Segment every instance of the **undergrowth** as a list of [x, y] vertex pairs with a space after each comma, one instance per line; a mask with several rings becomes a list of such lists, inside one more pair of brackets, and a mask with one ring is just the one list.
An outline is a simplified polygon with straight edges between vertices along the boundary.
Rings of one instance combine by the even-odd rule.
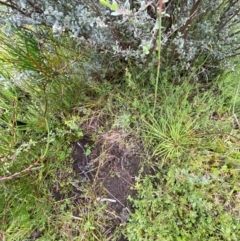
[[[118, 240], [120, 232], [129, 240], [238, 240], [240, 233], [239, 219], [240, 211], [239, 163], [240, 159], [239, 144], [239, 111], [240, 105], [238, 72], [227, 72], [220, 75], [210, 83], [192, 82], [192, 78], [185, 77], [181, 82], [166, 78], [166, 73], [160, 74], [160, 81], [156, 84], [156, 69], [152, 68], [150, 72], [144, 73], [129, 63], [121, 83], [107, 80], [97, 81], [87, 81], [80, 68], [91, 53], [71, 51], [72, 42], [67, 35], [57, 40], [48, 35], [49, 39], [39, 47], [38, 37], [29, 29], [24, 33], [17, 29], [11, 38], [16, 45], [11, 45], [5, 36], [1, 34], [1, 58], [0, 118], [0, 225], [0, 239], [13, 241], [26, 239], [41, 240]], [[133, 136], [142, 146], [142, 166], [144, 175], [139, 175], [133, 188], [137, 193], [136, 197], [128, 197], [133, 207], [127, 223], [121, 223], [111, 234], [108, 230], [114, 225], [105, 204], [97, 202], [98, 198], [93, 186], [86, 183], [80, 188], [78, 200], [73, 194], [76, 187], [76, 179], [73, 175], [71, 154], [72, 144], [87, 133], [94, 140], [95, 135], [105, 133], [111, 130], [120, 130]], [[103, 119], [104, 126], [90, 127], [94, 119]]]
[[148, 175], [143, 178], [139, 178], [135, 187], [138, 193], [138, 198], [130, 198], [134, 206], [134, 210], [126, 227], [125, 235], [130, 240], [238, 240], [240, 235], [239, 216], [240, 207], [239, 202], [239, 142], [240, 138], [238, 120], [239, 96], [238, 89], [239, 82], [237, 73], [233, 74], [226, 74], [213, 85], [209, 87], [202, 84], [196, 85], [186, 82], [178, 86], [170, 84], [163, 85], [161, 90], [162, 96], [159, 102], [159, 110], [155, 116], [147, 116], [144, 120], [145, 131], [143, 131], [143, 137], [148, 147], [152, 152], [147, 163], [154, 168], [154, 175]]

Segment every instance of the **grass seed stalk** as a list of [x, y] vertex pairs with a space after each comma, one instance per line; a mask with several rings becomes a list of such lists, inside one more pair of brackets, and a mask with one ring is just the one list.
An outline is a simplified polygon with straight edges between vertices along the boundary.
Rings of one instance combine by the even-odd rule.
[[163, 3], [169, 1], [159, 0], [157, 8], [158, 12], [158, 20], [157, 18], [158, 24], [158, 31], [157, 48], [158, 51], [157, 56], [158, 61], [157, 68], [157, 72], [155, 86], [154, 102], [153, 115], [153, 117], [155, 112], [157, 100], [158, 89], [158, 85], [160, 73], [161, 61], [161, 39], [162, 31], [161, 33], [162, 17]]

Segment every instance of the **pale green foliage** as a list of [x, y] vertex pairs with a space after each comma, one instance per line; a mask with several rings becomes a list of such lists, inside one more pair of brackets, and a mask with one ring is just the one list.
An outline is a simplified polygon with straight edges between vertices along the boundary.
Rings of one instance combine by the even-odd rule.
[[[95, 51], [95, 55], [86, 63], [85, 70], [91, 79], [101, 69], [100, 79], [113, 75], [116, 69], [124, 69], [126, 65], [125, 60], [130, 60], [147, 72], [151, 66], [156, 66], [155, 51], [157, 47], [158, 31], [161, 27], [162, 33], [162, 45], [161, 68], [164, 73], [171, 67], [171, 77], [175, 78], [190, 73], [193, 80], [208, 81], [224, 67], [233, 67], [228, 59], [233, 56], [239, 55], [239, 11], [240, 5], [239, 1], [217, 0], [181, 1], [163, 1], [162, 24], [159, 28], [159, 11], [157, 1], [100, 1], [96, 0], [86, 1], [63, 0], [59, 1], [50, 0], [38, 1], [33, 6], [26, 0], [13, 0], [10, 7], [12, 18], [19, 16], [16, 12], [24, 17], [28, 17], [41, 24], [52, 27], [54, 33], [57, 37], [66, 32], [70, 32], [72, 38], [76, 39], [84, 47]], [[112, 61], [107, 60], [112, 57]]]

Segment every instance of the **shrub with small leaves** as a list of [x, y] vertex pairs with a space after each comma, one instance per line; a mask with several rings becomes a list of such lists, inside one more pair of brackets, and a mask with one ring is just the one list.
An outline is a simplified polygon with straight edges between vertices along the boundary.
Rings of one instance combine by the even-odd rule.
[[[89, 61], [85, 70], [92, 73], [98, 73], [102, 71], [100, 78], [116, 72], [116, 68], [125, 68], [128, 60], [146, 71], [153, 65], [157, 64], [155, 54], [159, 28], [162, 28], [162, 50], [161, 57], [162, 71], [167, 72], [169, 68], [175, 77], [184, 75], [188, 72], [194, 73], [194, 79], [207, 80], [221, 68], [230, 66], [229, 58], [238, 55], [240, 46], [239, 36], [240, 2], [233, 0], [219, 0], [173, 1], [127, 0], [123, 1], [117, 0], [93, 0], [89, 1], [83, 0], [76, 1], [72, 0], [42, 0], [34, 3], [24, 0], [13, 0], [9, 3], [0, 2], [11, 10], [13, 20], [20, 15], [32, 19], [37, 23], [50, 26], [57, 37], [65, 31], [70, 32], [72, 37], [87, 49], [95, 53]], [[158, 18], [162, 18], [161, 25]]]
[[163, 19], [163, 36], [162, 41], [163, 51], [162, 55], [163, 57], [162, 61], [166, 69], [169, 65], [174, 67], [171, 69], [175, 71], [175, 75], [188, 71], [192, 71], [195, 75], [195, 79], [207, 80], [224, 68], [233, 68], [229, 59], [240, 54], [239, 50], [240, 10], [240, 1], [234, 1], [217, 0], [209, 1], [202, 0], [194, 1], [189, 1], [170, 1], [165, 10], [171, 17]]

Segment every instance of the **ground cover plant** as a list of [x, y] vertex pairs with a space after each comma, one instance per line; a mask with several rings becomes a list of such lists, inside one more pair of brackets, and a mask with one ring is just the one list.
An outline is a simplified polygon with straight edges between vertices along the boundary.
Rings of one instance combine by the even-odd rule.
[[[238, 240], [240, 235], [239, 216], [239, 161], [237, 157], [239, 153], [239, 132], [235, 122], [235, 117], [226, 104], [234, 100], [234, 96], [229, 99], [229, 92], [222, 93], [218, 98], [209, 90], [203, 94], [198, 94], [189, 102], [189, 89], [185, 85], [178, 89], [178, 95], [171, 94], [171, 84], [167, 95], [163, 97], [162, 110], [154, 120], [148, 120], [146, 137], [151, 147], [155, 146], [153, 156], [149, 162], [154, 163], [155, 173], [137, 181], [138, 198], [131, 199], [134, 204], [135, 210], [130, 217], [126, 230], [126, 237], [130, 240]], [[161, 155], [161, 159], [155, 157]]]
[[[239, 1], [156, 1], [87, 1], [48, 1], [33, 4], [29, 1], [2, 1], [5, 19], [0, 38], [0, 208], [0, 239], [5, 240], [206, 240], [238, 240], [240, 235], [239, 144], [239, 112], [240, 108], [239, 89], [239, 60], [237, 56], [239, 47]], [[13, 23], [8, 22], [5, 16], [10, 16]]]

